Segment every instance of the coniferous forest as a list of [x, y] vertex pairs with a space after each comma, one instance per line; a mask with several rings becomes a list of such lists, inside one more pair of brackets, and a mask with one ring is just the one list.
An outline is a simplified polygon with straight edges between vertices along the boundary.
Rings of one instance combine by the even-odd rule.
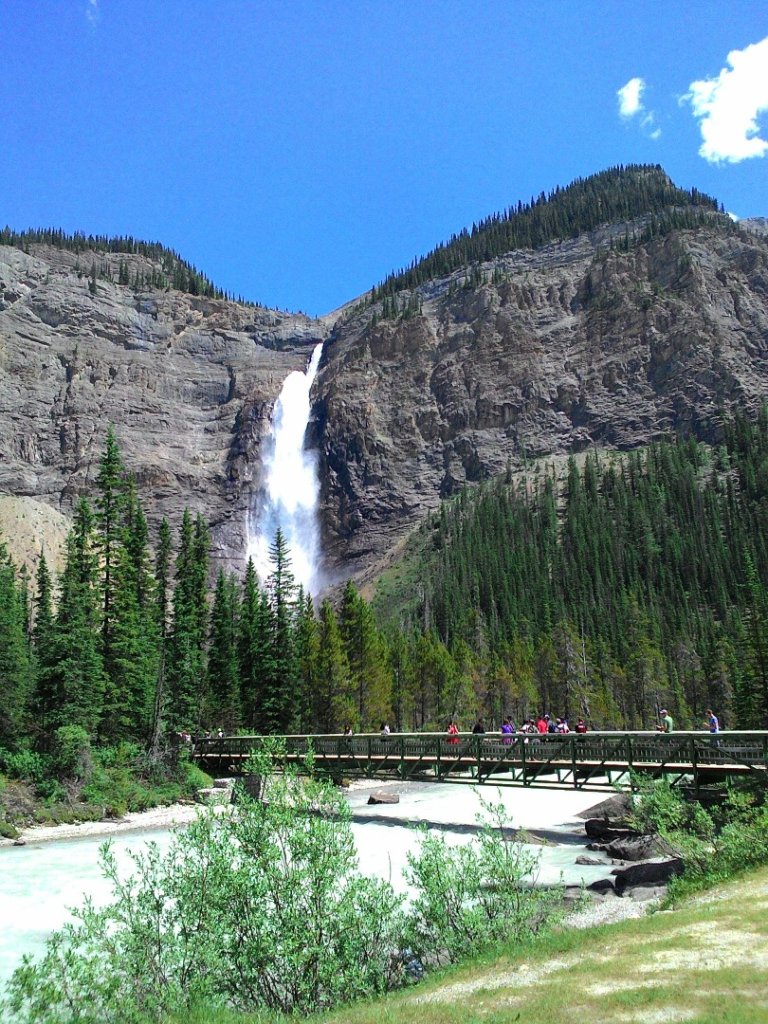
[[736, 230], [715, 199], [696, 189], [686, 190], [675, 186], [660, 166], [630, 164], [610, 168], [538, 196], [482, 220], [456, 234], [423, 257], [413, 261], [410, 266], [390, 274], [370, 293], [369, 300], [374, 302], [395, 296], [401, 289], [415, 289], [427, 282], [444, 277], [456, 270], [506, 254], [516, 249], [535, 248], [577, 236], [606, 224], [646, 219], [646, 230], [652, 235], [706, 223], [727, 231]]
[[279, 733], [377, 729], [384, 719], [396, 730], [442, 729], [450, 716], [467, 729], [478, 714], [493, 729], [507, 713], [519, 720], [543, 709], [558, 715], [585, 717], [591, 728], [653, 728], [662, 705], [670, 709], [680, 727], [701, 725], [705, 708], [715, 706], [726, 728], [765, 728], [768, 721], [768, 448], [768, 413], [751, 422], [744, 417], [725, 426], [723, 444], [713, 450], [692, 440], [668, 440], [625, 455], [588, 455], [580, 467], [571, 459], [564, 474], [543, 470], [501, 477], [444, 504], [413, 537], [404, 561], [385, 576], [371, 605], [348, 583], [335, 604], [326, 598], [319, 606], [294, 583], [285, 539], [278, 532], [272, 548], [274, 572], [262, 582], [250, 561], [241, 577], [221, 572], [210, 587], [208, 527], [202, 517], [185, 513], [176, 538], [165, 520], [151, 538], [139, 496], [112, 432], [108, 433], [92, 500], [81, 499], [75, 511], [61, 579], [53, 580], [43, 552], [34, 582], [16, 569], [4, 548], [0, 568], [0, 758], [52, 757], [73, 728], [98, 749], [130, 744], [150, 754], [165, 749], [169, 735], [210, 730]]

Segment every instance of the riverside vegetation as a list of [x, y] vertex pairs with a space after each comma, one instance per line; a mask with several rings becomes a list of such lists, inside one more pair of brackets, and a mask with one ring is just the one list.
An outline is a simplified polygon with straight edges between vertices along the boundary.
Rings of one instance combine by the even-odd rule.
[[[416, 966], [453, 963], [506, 937], [522, 941], [550, 925], [558, 907], [558, 893], [521, 885], [537, 863], [522, 845], [505, 839], [503, 811], [488, 805], [480, 837], [470, 846], [450, 847], [442, 837], [424, 835], [419, 851], [409, 857], [407, 879], [415, 895], [407, 906], [387, 882], [367, 878], [359, 870], [347, 802], [334, 786], [313, 777], [310, 762], [300, 777], [293, 768], [269, 779], [266, 801], [254, 801], [241, 792], [231, 814], [204, 812], [188, 830], [177, 833], [165, 858], [152, 846], [134, 857], [135, 874], [121, 878], [107, 843], [102, 852], [103, 870], [112, 884], [112, 902], [100, 910], [88, 902], [75, 913], [75, 921], [50, 937], [45, 955], [36, 963], [26, 960], [10, 981], [2, 1019], [29, 1024], [138, 1024], [200, 1009], [265, 1010], [304, 1014], [405, 985]], [[269, 752], [254, 758], [253, 769], [265, 777], [271, 768]]]
[[[485, 805], [483, 829], [468, 846], [449, 846], [443, 837], [424, 833], [419, 849], [408, 857], [409, 901], [396, 895], [390, 884], [361, 874], [351, 831], [350, 808], [337, 789], [313, 776], [311, 757], [300, 776], [294, 767], [277, 776], [270, 774], [277, 747], [256, 754], [250, 768], [268, 781], [265, 801], [254, 801], [241, 792], [230, 815], [205, 811], [187, 831], [178, 833], [164, 858], [153, 845], [134, 857], [134, 873], [122, 878], [106, 843], [102, 851], [103, 870], [112, 884], [112, 901], [100, 909], [86, 901], [71, 923], [49, 938], [45, 955], [36, 962], [26, 959], [13, 975], [1, 1008], [13, 1024], [144, 1024], [188, 1019], [212, 1023], [275, 1020], [285, 1014], [306, 1014], [385, 994], [442, 967], [474, 961], [474, 973], [485, 971], [485, 985], [446, 978], [445, 995], [433, 984], [418, 1005], [430, 1020], [429, 1002], [438, 1003], [441, 1013], [460, 994], [463, 1019], [493, 1019], [484, 1006], [466, 1005], [463, 996], [484, 988], [505, 989], [505, 1003], [529, 1012], [526, 990], [537, 978], [516, 973], [513, 964], [524, 958], [541, 962], [535, 972], [543, 977], [568, 967], [569, 1004], [592, 997], [572, 988], [572, 968], [596, 982], [585, 941], [552, 931], [559, 920], [560, 891], [529, 886], [537, 862], [520, 843], [507, 839], [502, 808]], [[656, 831], [683, 850], [688, 867], [672, 890], [672, 900], [768, 861], [768, 806], [764, 789], [738, 787], [712, 816], [665, 784], [643, 784], [635, 801], [633, 824]], [[679, 989], [644, 993], [641, 985], [613, 982], [614, 970], [603, 974], [604, 952], [600, 958], [603, 996], [619, 996], [619, 1008], [679, 999]], [[415, 1003], [409, 998], [376, 1008], [377, 1019], [410, 1020]], [[369, 1019], [366, 1006], [331, 1019]], [[613, 958], [628, 965], [600, 930], [594, 940], [614, 949]], [[631, 988], [632, 1001], [620, 997]]]

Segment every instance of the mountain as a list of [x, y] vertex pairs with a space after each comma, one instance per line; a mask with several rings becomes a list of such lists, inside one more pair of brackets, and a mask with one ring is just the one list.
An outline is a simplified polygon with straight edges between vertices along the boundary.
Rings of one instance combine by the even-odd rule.
[[[685, 226], [684, 208], [676, 201], [665, 210], [599, 226], [528, 249], [517, 249], [430, 279], [359, 309], [334, 327], [318, 388], [317, 442], [324, 454], [324, 510], [330, 558], [362, 570], [387, 552], [410, 524], [462, 487], [523, 464], [526, 459], [582, 451], [591, 447], [629, 449], [677, 432], [713, 442], [721, 436], [721, 416], [738, 408], [754, 414], [768, 397], [768, 238], [739, 228], [709, 205], [686, 207], [702, 219]], [[418, 275], [419, 266], [392, 279], [401, 284]], [[387, 302], [405, 312], [380, 316]], [[623, 191], [632, 190], [632, 176], [624, 179]]]
[[716, 441], [723, 412], [739, 408], [754, 413], [768, 397], [768, 239], [759, 225], [735, 225], [708, 196], [676, 188], [659, 167], [614, 168], [486, 219], [321, 321], [234, 302], [168, 251], [131, 240], [67, 239], [56, 232], [1, 236], [0, 283], [0, 491], [69, 511], [77, 494], [88, 490], [110, 421], [154, 521], [164, 514], [176, 523], [183, 505], [203, 511], [212, 524], [215, 554], [232, 562], [243, 557], [248, 506], [260, 482], [260, 444], [285, 375], [306, 364], [313, 343], [327, 341], [315, 388], [310, 438], [320, 451], [324, 547], [329, 578], [371, 571], [424, 514], [460, 488], [530, 459], [599, 447], [628, 449], [675, 432]]

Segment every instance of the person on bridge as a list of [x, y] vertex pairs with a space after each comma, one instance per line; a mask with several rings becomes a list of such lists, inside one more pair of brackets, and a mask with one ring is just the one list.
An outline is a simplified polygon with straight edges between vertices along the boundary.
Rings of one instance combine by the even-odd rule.
[[710, 733], [713, 734], [718, 733], [720, 729], [720, 724], [718, 718], [710, 708], [705, 711], [705, 723], [708, 727]]
[[658, 728], [660, 732], [671, 733], [674, 729], [674, 721], [667, 709], [661, 709], [660, 712], [661, 722]]
[[575, 730], [576, 733], [583, 734], [587, 732], [587, 726], [583, 718], [578, 718]]
[[484, 734], [486, 730], [485, 729], [484, 722], [482, 718], [478, 718], [472, 730], [472, 734]]
[[539, 734], [546, 734], [548, 730], [548, 726], [549, 716], [542, 713], [539, 717], [536, 723], [536, 729]]
[[507, 716], [504, 720], [501, 726], [501, 732], [503, 737], [502, 741], [505, 745], [509, 745], [512, 742], [510, 737], [517, 731], [511, 717]]
[[448, 743], [453, 744], [457, 744], [459, 741], [458, 737], [459, 735], [459, 731], [458, 726], [455, 720], [449, 720], [447, 728], [448, 739]]

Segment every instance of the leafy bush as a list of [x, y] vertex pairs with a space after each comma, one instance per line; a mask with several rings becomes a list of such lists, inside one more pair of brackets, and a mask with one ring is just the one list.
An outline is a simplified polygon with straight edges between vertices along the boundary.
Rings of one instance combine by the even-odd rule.
[[406, 873], [416, 892], [408, 910], [389, 884], [361, 875], [351, 829], [351, 811], [342, 794], [326, 782], [299, 777], [291, 767], [274, 776], [266, 753], [252, 759], [251, 769], [268, 780], [268, 799], [260, 803], [241, 791], [231, 814], [203, 813], [187, 831], [176, 834], [165, 857], [154, 844], [133, 857], [135, 872], [121, 877], [108, 844], [102, 848], [102, 868], [112, 887], [112, 903], [98, 911], [89, 903], [74, 914], [75, 921], [50, 937], [45, 955], [37, 962], [25, 959], [10, 981], [0, 1015], [11, 1024], [124, 1024], [194, 1018], [196, 1006], [233, 1011], [308, 1014], [403, 984], [411, 967], [456, 960], [500, 940], [522, 940], [552, 920], [560, 893], [531, 888], [537, 858], [518, 842], [508, 840], [502, 807], [486, 806], [483, 827], [469, 846], [449, 847], [443, 840], [427, 834]]
[[485, 805], [477, 842], [464, 846], [450, 846], [443, 835], [425, 834], [418, 853], [409, 856], [406, 877], [416, 890], [408, 931], [408, 943], [424, 959], [441, 963], [456, 962], [498, 941], [519, 941], [533, 934], [553, 918], [562, 895], [559, 890], [534, 888], [532, 884], [539, 858], [514, 838], [506, 838], [509, 825], [502, 805]]
[[134, 858], [136, 874], [122, 879], [108, 845], [102, 849], [102, 867], [113, 888], [112, 904], [98, 911], [88, 903], [75, 914], [76, 921], [50, 938], [45, 956], [36, 964], [26, 960], [13, 976], [4, 1012], [15, 1021], [130, 1024], [192, 1009], [199, 1002], [245, 1010], [263, 1008], [304, 1013], [386, 989], [398, 972], [390, 953], [401, 948], [402, 918], [399, 900], [389, 885], [360, 875], [350, 824], [350, 812], [343, 797], [326, 784], [300, 779], [289, 773], [272, 781], [268, 805], [242, 798], [231, 816], [202, 815], [187, 831], [177, 834], [165, 858], [154, 845]]
[[54, 825], [98, 821], [103, 818], [103, 808], [85, 803], [58, 802], [37, 807], [34, 813], [35, 822], [42, 825]]
[[38, 784], [45, 779], [49, 771], [49, 764], [44, 756], [36, 752], [28, 750], [21, 750], [13, 752], [0, 747], [0, 769], [12, 778]]
[[56, 729], [53, 738], [53, 746], [51, 766], [57, 778], [61, 780], [65, 779], [86, 782], [90, 777], [93, 770], [93, 762], [89, 734], [83, 727], [75, 725], [67, 725]]
[[636, 775], [632, 780], [636, 791], [632, 812], [628, 816], [628, 824], [642, 834], [659, 834], [671, 840], [680, 833], [710, 842], [714, 836], [715, 828], [713, 820], [699, 802], [686, 800], [682, 794], [672, 786], [666, 777], [656, 780]]
[[731, 784], [722, 803], [709, 814], [697, 801], [688, 801], [664, 779], [658, 780], [636, 780], [638, 791], [635, 805], [629, 819], [631, 825], [642, 832], [656, 832], [668, 840], [680, 853], [685, 863], [684, 875], [672, 881], [669, 892], [672, 901], [730, 877], [747, 868], [768, 863], [768, 808], [765, 784], [751, 780]]
[[186, 759], [181, 762], [180, 767], [183, 784], [184, 795], [192, 796], [200, 789], [209, 788], [213, 785], [213, 781], [212, 777], [203, 771], [192, 760]]

